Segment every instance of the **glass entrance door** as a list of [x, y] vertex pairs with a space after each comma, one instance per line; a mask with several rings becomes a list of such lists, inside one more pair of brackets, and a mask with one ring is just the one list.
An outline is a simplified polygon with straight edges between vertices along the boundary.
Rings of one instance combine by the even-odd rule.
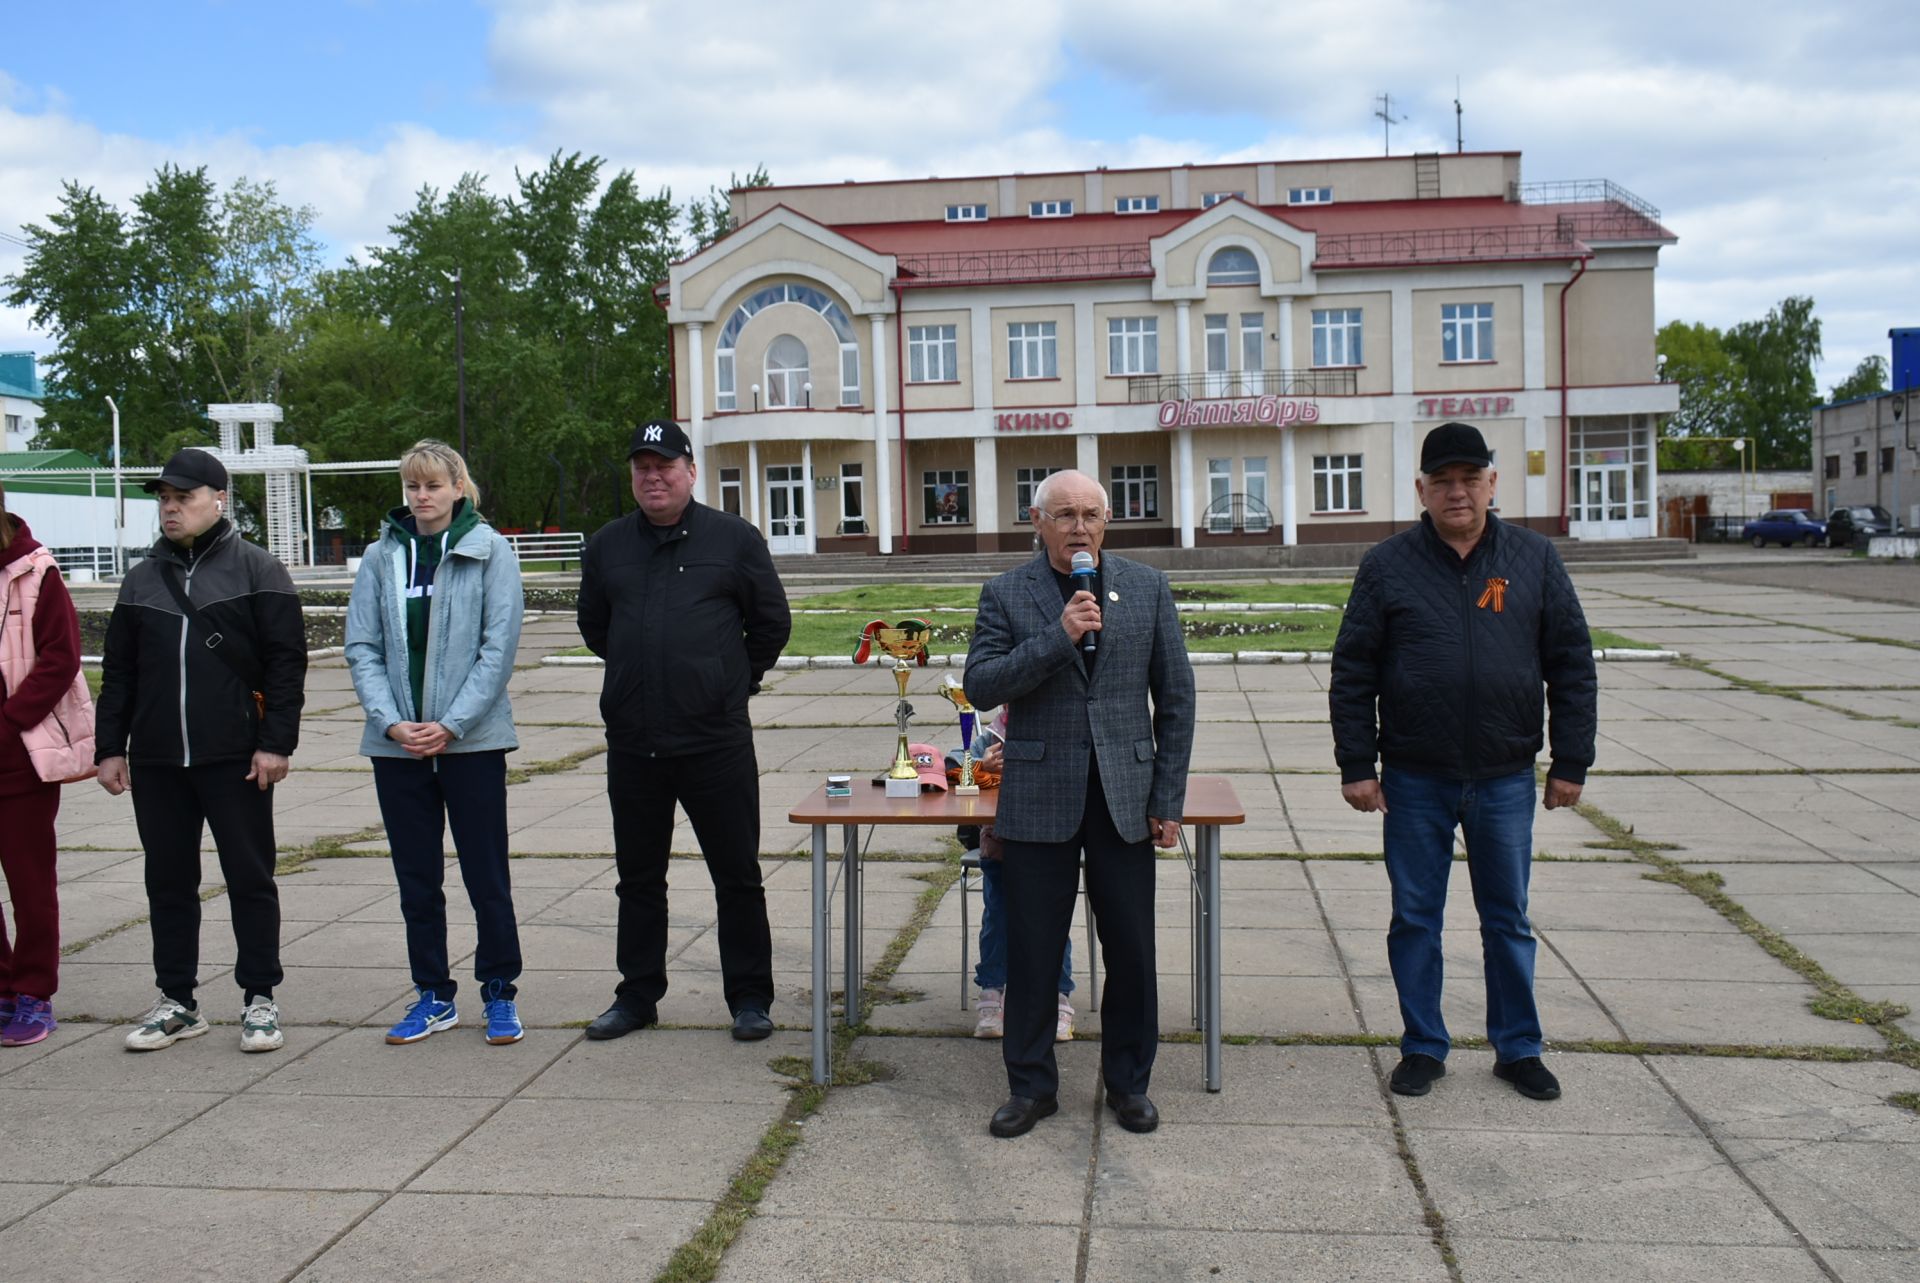
[[1651, 423], [1640, 416], [1575, 420], [1571, 434], [1571, 465], [1568, 474], [1570, 534], [1579, 539], [1621, 539], [1649, 537], [1654, 533], [1649, 490], [1652, 437]]
[[769, 551], [775, 554], [805, 553], [809, 551], [806, 508], [807, 499], [802, 468], [797, 465], [773, 465], [766, 468]]

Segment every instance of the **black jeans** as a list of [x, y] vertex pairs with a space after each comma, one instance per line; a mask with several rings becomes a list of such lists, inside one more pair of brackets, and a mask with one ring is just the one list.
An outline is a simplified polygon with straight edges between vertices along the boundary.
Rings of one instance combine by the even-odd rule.
[[621, 975], [615, 1002], [632, 1011], [652, 1016], [667, 988], [666, 945], [668, 926], [667, 871], [676, 802], [687, 812], [714, 884], [724, 992], [730, 1013], [752, 1006], [769, 1011], [773, 1002], [772, 947], [759, 859], [759, 791], [756, 759], [750, 738], [737, 746], [695, 754], [659, 758], [613, 750], [608, 757], [608, 790], [614, 830], [618, 901], [617, 965]]
[[245, 778], [251, 765], [245, 760], [184, 767], [145, 765], [132, 767], [132, 799], [138, 833], [142, 844], [157, 986], [166, 995], [186, 1004], [193, 1002], [199, 956], [201, 841], [204, 828], [211, 827], [226, 888], [237, 950], [234, 978], [246, 995], [269, 994], [283, 977], [279, 956], [280, 914], [274, 872], [276, 858], [271, 789], [263, 791]]
[[444, 1001], [453, 1001], [458, 986], [450, 975], [444, 891], [445, 831], [451, 826], [462, 878], [478, 924], [474, 975], [485, 993], [491, 981], [503, 982], [490, 996], [514, 998], [522, 961], [510, 884], [505, 750], [447, 754], [427, 759], [372, 758], [377, 793], [400, 893], [413, 984]]
[[1002, 873], [1007, 930], [1007, 976], [1003, 1052], [1011, 1094], [1039, 1099], [1057, 1094], [1058, 1072], [1054, 1049], [1057, 980], [1067, 946], [1084, 850], [1086, 883], [1106, 973], [1100, 995], [1102, 1070], [1107, 1092], [1114, 1095], [1146, 1094], [1157, 1049], [1158, 1007], [1154, 928], [1155, 858], [1150, 841], [1127, 842], [1116, 832], [1095, 763], [1090, 775], [1082, 824], [1074, 838], [1057, 844], [1006, 840]]

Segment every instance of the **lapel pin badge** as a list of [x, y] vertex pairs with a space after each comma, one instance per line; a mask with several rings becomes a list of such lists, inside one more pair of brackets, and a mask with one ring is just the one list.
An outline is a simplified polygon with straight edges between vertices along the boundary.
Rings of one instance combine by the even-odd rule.
[[1117, 602], [1120, 600], [1120, 596], [1116, 590], [1109, 590], [1108, 595], [1110, 602]]

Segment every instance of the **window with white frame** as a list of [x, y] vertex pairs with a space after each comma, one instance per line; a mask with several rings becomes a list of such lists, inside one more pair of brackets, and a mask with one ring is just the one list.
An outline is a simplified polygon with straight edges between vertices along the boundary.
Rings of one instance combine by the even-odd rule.
[[1031, 508], [1035, 506], [1035, 498], [1040, 483], [1045, 477], [1064, 470], [1059, 467], [1023, 467], [1015, 469], [1015, 509], [1020, 519], [1025, 519]]
[[1244, 199], [1244, 191], [1221, 191], [1205, 193], [1202, 197], [1201, 208], [1206, 209], [1229, 199]]
[[1070, 217], [1073, 213], [1073, 201], [1069, 199], [1033, 200], [1029, 205], [1029, 214], [1031, 218], [1055, 218]]
[[1442, 304], [1442, 362], [1489, 362], [1494, 359], [1493, 303]]
[[735, 349], [741, 329], [757, 314], [768, 307], [783, 304], [799, 304], [818, 314], [833, 329], [841, 355], [842, 386], [840, 404], [857, 407], [861, 402], [857, 340], [850, 317], [830, 295], [810, 285], [793, 282], [764, 287], [753, 292], [739, 303], [720, 333], [715, 352], [715, 407], [717, 412], [734, 412], [738, 403], [735, 361]]
[[735, 384], [735, 352], [729, 348], [716, 352], [715, 402], [717, 411], [730, 411], [736, 409], [737, 399]]
[[910, 383], [957, 381], [957, 325], [909, 326], [908, 355], [908, 379]]
[[1145, 520], [1158, 518], [1158, 465], [1148, 464], [1126, 465], [1114, 464], [1111, 469], [1110, 500], [1115, 520]]
[[1289, 188], [1288, 205], [1305, 205], [1333, 203], [1333, 190], [1329, 185], [1320, 187]]
[[1206, 378], [1204, 395], [1208, 397], [1225, 397], [1230, 390], [1228, 316], [1224, 314], [1206, 314], [1203, 318], [1203, 359]]
[[1157, 212], [1160, 206], [1160, 198], [1156, 195], [1143, 195], [1139, 196], [1122, 196], [1115, 199], [1115, 214], [1132, 214]]
[[841, 366], [841, 389], [840, 402], [842, 406], [858, 407], [861, 403], [861, 386], [858, 344], [844, 343], [840, 346]]
[[1247, 498], [1244, 529], [1252, 533], [1263, 533], [1271, 527], [1271, 510], [1268, 504], [1267, 473], [1267, 457], [1246, 457], [1243, 461], [1243, 492]]
[[840, 533], [850, 535], [868, 533], [864, 510], [864, 465], [855, 461], [841, 465], [840, 479], [842, 519]]
[[987, 221], [989, 217], [987, 204], [955, 204], [946, 206], [945, 222], [966, 222]]
[[1008, 378], [1012, 380], [1045, 379], [1058, 378], [1056, 323], [1051, 321], [1038, 322], [1011, 322], [1008, 327], [1009, 345]]
[[1109, 339], [1109, 373], [1114, 376], [1158, 373], [1157, 340], [1157, 317], [1114, 317], [1108, 319]]
[[809, 405], [807, 386], [811, 380], [807, 349], [799, 339], [791, 335], [780, 335], [769, 346], [765, 360], [765, 405], [770, 408], [797, 408]]
[[736, 516], [742, 516], [742, 470], [738, 468], [728, 468], [724, 467], [719, 470], [721, 510]]
[[1260, 278], [1258, 263], [1251, 250], [1239, 247], [1226, 247], [1215, 253], [1209, 263], [1207, 271], [1207, 284], [1217, 286], [1244, 285], [1258, 285]]
[[1312, 311], [1312, 362], [1315, 367], [1336, 367], [1359, 366], [1363, 364], [1362, 330], [1363, 308], [1346, 309], [1316, 309]]
[[923, 524], [971, 524], [969, 473], [966, 469], [951, 470], [928, 470], [923, 472]]
[[1362, 482], [1362, 454], [1357, 454], [1313, 456], [1314, 508], [1316, 512], [1355, 512], [1364, 510]]
[[1266, 390], [1264, 368], [1265, 315], [1258, 312], [1240, 314], [1240, 330], [1241, 346], [1240, 359], [1242, 395], [1253, 396], [1263, 395]]
[[1208, 486], [1208, 505], [1206, 513], [1209, 532], [1217, 534], [1230, 533], [1232, 529], [1231, 476], [1232, 460], [1227, 458], [1210, 458], [1207, 462]]

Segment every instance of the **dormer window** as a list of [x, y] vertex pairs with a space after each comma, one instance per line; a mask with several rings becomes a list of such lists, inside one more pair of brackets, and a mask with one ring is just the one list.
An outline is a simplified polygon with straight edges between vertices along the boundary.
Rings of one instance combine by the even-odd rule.
[[1293, 206], [1333, 203], [1333, 188], [1326, 187], [1289, 188], [1288, 204]]
[[946, 206], [945, 221], [950, 223], [987, 221], [989, 216], [987, 204], [957, 204]]
[[1115, 201], [1115, 214], [1135, 214], [1157, 212], [1160, 207], [1160, 198], [1156, 195], [1148, 196], [1118, 196]]
[[1071, 217], [1073, 213], [1073, 201], [1069, 199], [1054, 199], [1030, 201], [1029, 212], [1030, 218], [1062, 218]]

